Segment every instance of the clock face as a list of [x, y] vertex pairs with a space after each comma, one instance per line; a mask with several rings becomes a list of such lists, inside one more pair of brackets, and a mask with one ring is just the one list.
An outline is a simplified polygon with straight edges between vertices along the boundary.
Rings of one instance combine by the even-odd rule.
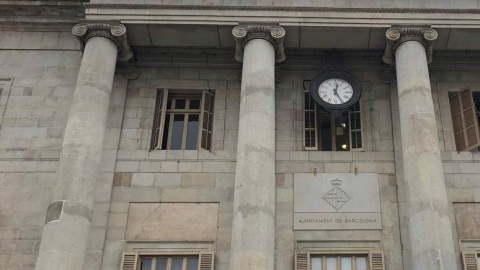
[[334, 105], [340, 105], [346, 103], [352, 99], [353, 95], [353, 89], [351, 84], [346, 81], [342, 79], [336, 78], [332, 78], [326, 80], [322, 82], [318, 88], [318, 94], [321, 99], [325, 102]]

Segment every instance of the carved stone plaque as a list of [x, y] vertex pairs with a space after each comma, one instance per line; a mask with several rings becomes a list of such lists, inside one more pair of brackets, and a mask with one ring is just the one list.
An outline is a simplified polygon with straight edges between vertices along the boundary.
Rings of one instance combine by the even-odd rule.
[[310, 173], [298, 173], [294, 175], [294, 230], [342, 230], [365, 229], [382, 229], [381, 214], [378, 180], [378, 175], [373, 173], [356, 174], [346, 173], [326, 173], [316, 174]]

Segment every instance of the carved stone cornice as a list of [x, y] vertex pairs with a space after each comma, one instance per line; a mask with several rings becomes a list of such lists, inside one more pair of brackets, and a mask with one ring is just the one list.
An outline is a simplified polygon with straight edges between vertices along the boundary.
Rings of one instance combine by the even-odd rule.
[[382, 58], [385, 63], [390, 65], [394, 65], [395, 61], [394, 53], [398, 46], [405, 42], [410, 41], [417, 41], [421, 43], [425, 48], [427, 57], [427, 62], [430, 63], [432, 62], [433, 45], [435, 41], [438, 37], [437, 31], [429, 27], [425, 26], [408, 26], [404, 27], [395, 27], [391, 28], [386, 31], [386, 46], [384, 54]]
[[177, 4], [173, 5], [165, 4], [148, 4], [106, 3], [102, 4], [96, 3], [87, 3], [83, 5], [88, 9], [150, 9], [173, 10], [211, 10], [220, 11], [224, 10], [231, 11], [272, 11], [311, 12], [330, 12], [353, 13], [381, 13], [404, 14], [480, 14], [480, 10], [472, 8], [468, 9], [442, 8], [379, 8], [357, 7], [345, 8], [310, 6], [246, 6], [224, 5], [182, 5]]
[[79, 41], [81, 45], [81, 50], [83, 51], [88, 40], [93, 37], [102, 37], [107, 38], [111, 40], [117, 45], [118, 49], [118, 61], [127, 61], [132, 58], [133, 54], [129, 45], [127, 41], [126, 31], [126, 27], [124, 25], [117, 22], [105, 21], [86, 21], [78, 24], [73, 27], [72, 30], [73, 35], [75, 35]]
[[235, 59], [240, 62], [243, 62], [243, 57], [244, 47], [247, 42], [253, 39], [263, 39], [268, 41], [274, 46], [276, 54], [276, 62], [279, 63], [284, 61], [286, 57], [284, 50], [284, 43], [285, 29], [279, 26], [263, 25], [240, 25], [235, 27], [232, 31], [236, 44], [236, 48]]

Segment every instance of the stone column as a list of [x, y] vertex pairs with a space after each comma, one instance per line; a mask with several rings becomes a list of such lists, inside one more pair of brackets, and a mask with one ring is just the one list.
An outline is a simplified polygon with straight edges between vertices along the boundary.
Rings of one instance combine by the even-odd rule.
[[54, 188], [52, 202], [47, 209], [46, 222], [43, 230], [40, 248], [35, 270], [83, 270], [84, 258], [86, 249], [94, 199], [94, 189], [97, 178], [109, 107], [109, 102], [117, 58], [124, 59], [130, 58], [132, 54], [126, 42], [126, 29], [122, 24], [106, 23], [86, 23], [75, 25], [72, 32], [79, 38], [84, 51], [77, 82], [72, 101], [62, 146], [56, 184]]
[[243, 63], [238, 140], [236, 166], [231, 252], [230, 270], [243, 270], [247, 269], [264, 270], [273, 270], [275, 253], [275, 117], [275, 62], [284, 61], [283, 39], [285, 32], [283, 28], [276, 26], [260, 26], [242, 25], [234, 28], [233, 33], [236, 43], [236, 59]]
[[438, 142], [437, 129], [428, 70], [428, 64], [432, 59], [433, 42], [437, 39], [438, 35], [436, 31], [430, 28], [415, 27], [413, 28], [391, 28], [386, 32], [387, 42], [387, 47], [383, 58], [385, 62], [396, 65], [401, 136], [402, 143], [403, 165], [408, 211], [407, 215], [409, 227], [413, 270], [433, 270], [446, 269], [453, 270], [457, 268], [454, 247], [451, 222], [449, 216], [449, 204], [447, 199], [441, 155]]

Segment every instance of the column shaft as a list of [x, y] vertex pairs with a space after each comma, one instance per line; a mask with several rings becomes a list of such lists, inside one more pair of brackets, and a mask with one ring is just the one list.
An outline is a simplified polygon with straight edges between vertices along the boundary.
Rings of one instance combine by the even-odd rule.
[[408, 215], [413, 266], [412, 270], [437, 270], [441, 269], [456, 270], [456, 264], [451, 225], [449, 215], [449, 206], [446, 194], [441, 156], [438, 141], [437, 129], [428, 70], [426, 53], [424, 45], [417, 41], [406, 41], [399, 45], [395, 52], [401, 132], [402, 138], [403, 166], [405, 179], [408, 209]]
[[35, 270], [83, 270], [83, 262], [87, 244], [94, 198], [94, 189], [97, 178], [104, 137], [115, 68], [118, 50], [116, 44], [108, 38], [100, 37], [91, 37], [86, 44], [75, 91], [73, 97], [64, 137], [57, 175], [57, 180], [53, 194], [53, 201], [47, 212], [46, 224], [43, 230], [41, 245]]
[[240, 112], [234, 199], [234, 213], [232, 233], [231, 266], [229, 270], [243, 270], [247, 269], [264, 270], [274, 270], [275, 238], [275, 86], [274, 72], [275, 66], [275, 48], [270, 42], [263, 39], [252, 39], [245, 45], [243, 57], [243, 68], [241, 90]]

